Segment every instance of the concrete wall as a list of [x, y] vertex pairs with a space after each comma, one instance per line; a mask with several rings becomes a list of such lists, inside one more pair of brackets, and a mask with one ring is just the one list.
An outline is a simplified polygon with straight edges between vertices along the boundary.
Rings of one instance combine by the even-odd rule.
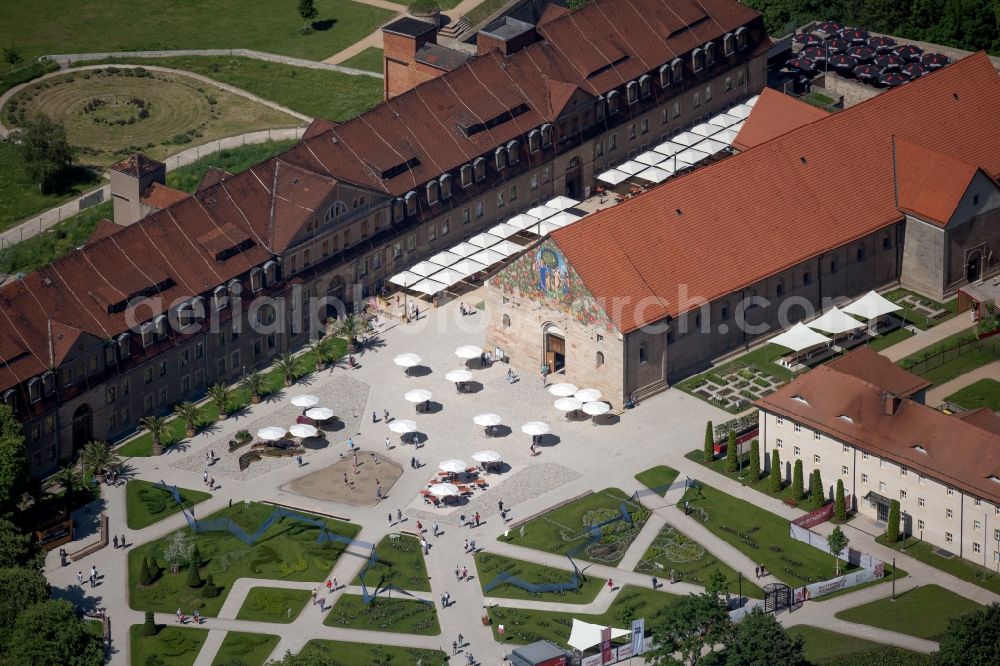
[[833, 72], [824, 73], [823, 87], [835, 97], [842, 96], [843, 100], [843, 107], [847, 108], [880, 94], [883, 90], [842, 77]]
[[945, 234], [944, 229], [935, 224], [921, 220], [907, 213], [902, 272], [899, 280], [902, 286], [939, 300], [943, 297], [945, 282]]

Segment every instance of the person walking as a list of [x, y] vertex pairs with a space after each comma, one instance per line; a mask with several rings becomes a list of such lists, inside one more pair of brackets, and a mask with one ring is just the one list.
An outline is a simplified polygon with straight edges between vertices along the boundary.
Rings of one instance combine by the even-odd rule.
[[119, 544], [117, 535], [114, 535], [113, 540], [113, 545], [115, 549], [119, 549]]
[[384, 410], [383, 417], [384, 417], [384, 421], [388, 422], [390, 419], [389, 413], [388, 410]]
[[175, 615], [176, 615], [177, 621], [179, 624], [183, 624], [184, 620], [184, 616], [181, 609], [179, 608], [178, 608]]
[[422, 536], [421, 539], [421, 543], [423, 551], [423, 553], [426, 557], [429, 553], [429, 542], [427, 542]]
[[458, 564], [455, 568], [456, 581], [460, 581], [461, 579], [461, 570]]
[[464, 546], [464, 551], [467, 553], [469, 550], [469, 540], [467, 539], [465, 539]]
[[325, 585], [328, 591], [332, 591], [333, 585], [332, 580], [328, 579]]
[[385, 439], [385, 447], [386, 451], [389, 451], [390, 449], [390, 440], [388, 436]]
[[332, 580], [333, 588], [334, 591], [338, 590], [339, 588], [338, 584], [337, 579], [335, 576]]
[[315, 605], [317, 600], [317, 590], [316, 586], [314, 586], [311, 591], [312, 601], [312, 605]]
[[383, 497], [382, 492], [382, 488], [380, 483], [377, 478], [376, 481], [376, 494], [377, 500], [381, 500]]
[[201, 620], [200, 611], [196, 608], [193, 612], [193, 619], [196, 625], [200, 625], [201, 624]]
[[[126, 538], [124, 533], [123, 533], [120, 538], [120, 547], [124, 549], [125, 547], [126, 549]], [[193, 506], [191, 509], [192, 516], [193, 518]]]
[[411, 469], [416, 469], [416, 458], [411, 456], [411, 460], [410, 463]]
[[614, 586], [613, 579], [609, 578], [607, 585], [609, 592], [613, 592]]
[[79, 586], [81, 587], [83, 586], [84, 578], [82, 571], [78, 571], [77, 576]]
[[397, 521], [398, 522], [402, 522], [403, 518], [401, 510], [397, 507], [396, 513]]
[[98, 575], [98, 571], [96, 567], [96, 565], [92, 565], [91, 577], [95, 579], [95, 580], [99, 577]]
[[387, 516], [387, 525], [391, 527], [393, 523], [392, 519], [392, 515], [390, 512]]
[[432, 532], [434, 537], [438, 537], [439, 535], [439, 527], [438, 523], [434, 522], [432, 526]]
[[475, 522], [475, 527], [478, 527], [480, 524], [480, 515], [478, 511], [475, 514], [474, 518]]
[[457, 637], [457, 642], [460, 648], [465, 646], [464, 638], [463, 636], [460, 632]]
[[504, 511], [504, 504], [503, 500], [499, 500], [498, 503], [498, 509], [501, 514], [502, 515]]
[[207, 467], [203, 472], [203, 483], [207, 484], [208, 480], [208, 474]]
[[422, 523], [418, 520], [416, 523], [416, 529], [418, 533], [418, 534], [422, 534], [424, 530], [423, 529]]
[[348, 447], [350, 452], [353, 452], [355, 447], [354, 446], [353, 437], [349, 437], [348, 442]]
[[377, 416], [375, 411], [373, 411], [372, 414], [372, 422], [373, 424], [378, 422]]
[[468, 571], [466, 566], [462, 566], [461, 571], [461, 579], [465, 580], [466, 579], [468, 578]]
[[457, 655], [458, 651], [458, 645], [457, 641], [453, 641], [452, 648], [453, 646], [453, 655]]

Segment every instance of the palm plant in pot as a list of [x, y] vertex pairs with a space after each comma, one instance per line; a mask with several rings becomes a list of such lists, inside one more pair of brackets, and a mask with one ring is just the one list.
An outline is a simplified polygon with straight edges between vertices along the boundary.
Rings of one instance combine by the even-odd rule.
[[243, 382], [243, 387], [248, 393], [251, 404], [259, 404], [264, 390], [264, 378], [260, 373], [255, 371], [246, 376]]
[[221, 383], [217, 383], [208, 388], [207, 392], [210, 399], [218, 411], [219, 419], [223, 420], [227, 418], [229, 414], [229, 404], [232, 396], [232, 392], [228, 387]]
[[85, 447], [82, 452], [81, 456], [85, 470], [92, 472], [99, 483], [103, 483], [106, 478], [106, 473], [108, 469], [117, 465], [121, 462], [119, 456], [112, 451], [104, 441], [91, 441]]
[[185, 422], [186, 437], [191, 438], [195, 436], [197, 422], [200, 416], [200, 410], [196, 404], [187, 400], [177, 405], [174, 410], [175, 415]]
[[329, 329], [333, 335], [347, 339], [351, 353], [357, 353], [359, 345], [358, 339], [368, 331], [368, 326], [364, 319], [356, 314], [350, 313], [343, 318], [335, 321], [330, 324]]
[[166, 433], [167, 422], [165, 418], [161, 416], [147, 416], [140, 419], [140, 424], [149, 431], [152, 439], [152, 448], [154, 457], [162, 454], [162, 435]]
[[286, 352], [278, 356], [275, 364], [277, 369], [282, 375], [284, 379], [284, 384], [286, 387], [291, 386], [295, 378], [296, 366], [295, 359], [290, 353]]
[[318, 372], [324, 369], [331, 359], [333, 351], [333, 339], [329, 337], [324, 337], [312, 341], [309, 345], [309, 351], [314, 354], [316, 370]]

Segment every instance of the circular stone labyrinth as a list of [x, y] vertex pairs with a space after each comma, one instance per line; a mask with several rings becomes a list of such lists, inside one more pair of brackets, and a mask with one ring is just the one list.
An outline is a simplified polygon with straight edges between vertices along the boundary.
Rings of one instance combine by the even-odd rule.
[[[356, 456], [349, 454], [335, 464], [305, 475], [281, 486], [281, 490], [317, 499], [361, 506], [374, 506], [378, 500], [376, 488], [380, 484], [383, 498], [388, 497], [391, 488], [402, 474], [402, 467], [376, 453], [359, 451]], [[357, 473], [355, 473], [355, 457], [357, 461]]]

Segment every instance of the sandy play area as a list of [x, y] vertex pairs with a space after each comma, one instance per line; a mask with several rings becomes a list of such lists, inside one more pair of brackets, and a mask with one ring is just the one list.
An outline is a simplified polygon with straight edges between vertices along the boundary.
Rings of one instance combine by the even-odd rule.
[[387, 497], [392, 487], [402, 474], [402, 468], [393, 462], [375, 453], [358, 451], [356, 455], [347, 455], [335, 464], [305, 475], [282, 486], [282, 490], [314, 498], [361, 506], [371, 506], [377, 502], [379, 486], [383, 498]]

